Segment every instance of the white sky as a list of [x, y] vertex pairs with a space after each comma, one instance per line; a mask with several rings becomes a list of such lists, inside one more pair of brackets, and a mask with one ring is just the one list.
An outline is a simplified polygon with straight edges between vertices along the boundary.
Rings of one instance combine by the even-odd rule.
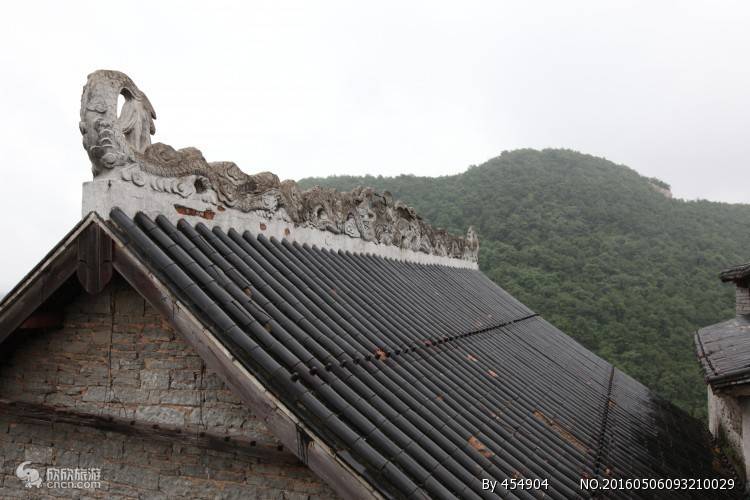
[[178, 147], [197, 146], [209, 161], [232, 160], [249, 173], [270, 169], [282, 178], [337, 174], [452, 174], [516, 147], [565, 147], [608, 158], [669, 182], [678, 197], [750, 203], [750, 193], [743, 185], [750, 152], [750, 3], [738, 1], [688, 2], [541, 1], [378, 2], [172, 2], [15, 2], [4, 6], [0, 23], [0, 123], [4, 212], [0, 226], [6, 242], [0, 246], [0, 292], [9, 290], [80, 217], [80, 183], [90, 179], [90, 165], [80, 142], [78, 119], [80, 93], [87, 74], [99, 67], [127, 72], [150, 99], [158, 114], [156, 140]]

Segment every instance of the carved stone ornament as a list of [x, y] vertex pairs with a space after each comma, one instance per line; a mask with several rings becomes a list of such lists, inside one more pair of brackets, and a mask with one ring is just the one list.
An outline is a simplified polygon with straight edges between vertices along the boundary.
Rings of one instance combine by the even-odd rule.
[[[394, 201], [389, 192], [377, 193], [370, 188], [359, 187], [347, 193], [317, 186], [303, 192], [293, 180], [279, 181], [277, 176], [267, 171], [254, 175], [244, 174], [234, 162], [206, 162], [200, 150], [190, 147], [177, 150], [168, 145], [160, 143], [151, 144], [151, 135], [155, 133], [155, 112], [148, 98], [127, 75], [117, 71], [99, 70], [89, 75], [82, 94], [80, 128], [95, 178], [117, 178], [146, 189], [174, 194], [184, 198], [195, 199], [223, 208], [228, 207], [244, 212], [259, 212], [303, 226], [410, 250], [476, 262], [479, 244], [476, 232], [470, 227], [466, 237], [457, 237], [425, 223], [412, 208], [400, 201]], [[118, 99], [121, 95], [124, 101], [118, 117]]]

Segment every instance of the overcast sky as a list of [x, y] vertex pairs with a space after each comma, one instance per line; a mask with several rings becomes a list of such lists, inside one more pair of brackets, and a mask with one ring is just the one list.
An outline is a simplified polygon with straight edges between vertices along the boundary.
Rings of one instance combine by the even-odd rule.
[[98, 68], [124, 70], [149, 97], [157, 112], [155, 141], [200, 148], [209, 161], [232, 160], [249, 173], [270, 169], [283, 179], [336, 174], [452, 174], [513, 148], [565, 147], [604, 157], [670, 183], [677, 197], [750, 203], [750, 191], [744, 185], [750, 153], [750, 5], [746, 2], [559, 2], [413, 2], [371, 2], [172, 2], [16, 2], [4, 8], [0, 25], [0, 120], [4, 214], [0, 222], [0, 292], [9, 290], [80, 217], [80, 185], [92, 176], [78, 130], [80, 95], [87, 74]]

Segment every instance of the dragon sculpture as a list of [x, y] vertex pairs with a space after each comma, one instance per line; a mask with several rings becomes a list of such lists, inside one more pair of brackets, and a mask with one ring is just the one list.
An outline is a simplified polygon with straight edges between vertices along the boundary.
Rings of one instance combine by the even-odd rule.
[[[476, 262], [478, 253], [478, 237], [471, 226], [466, 237], [456, 237], [439, 228], [433, 228], [419, 217], [413, 208], [393, 199], [389, 192], [379, 194], [369, 188], [358, 187], [348, 193], [320, 187], [302, 191], [292, 180], [280, 182], [277, 176], [267, 171], [254, 175], [244, 174], [234, 162], [207, 162], [199, 150], [192, 147], [177, 150], [163, 143], [151, 143], [151, 137], [155, 132], [155, 111], [148, 98], [126, 74], [117, 71], [99, 70], [89, 75], [82, 94], [80, 124], [84, 147], [92, 163], [94, 178], [117, 178], [138, 186], [200, 200], [221, 207], [228, 207], [245, 212], [260, 212], [295, 223], [386, 245], [394, 245], [401, 248]], [[124, 100], [118, 115], [118, 100], [121, 96]]]

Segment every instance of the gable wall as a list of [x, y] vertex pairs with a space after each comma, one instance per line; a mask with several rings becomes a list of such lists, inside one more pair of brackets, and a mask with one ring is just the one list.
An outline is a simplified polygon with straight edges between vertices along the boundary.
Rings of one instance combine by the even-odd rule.
[[268, 463], [244, 452], [209, 449], [161, 440], [157, 442], [116, 432], [82, 428], [60, 423], [31, 422], [11, 415], [0, 415], [0, 450], [4, 459], [0, 476], [0, 496], [5, 496], [7, 491], [23, 487], [14, 474], [15, 467], [24, 459], [33, 461], [35, 466], [100, 466], [110, 496], [119, 492], [129, 495], [140, 492], [151, 498], [160, 494], [182, 496], [178, 493], [194, 481], [198, 492], [227, 491], [228, 497], [242, 491], [244, 497], [281, 498], [334, 497], [333, 492], [287, 452], [260, 421], [229, 391], [217, 375], [208, 370], [201, 359], [137, 293], [118, 277], [101, 294], [90, 296], [83, 293], [66, 308], [64, 326], [60, 330], [44, 332], [24, 332], [4, 344], [0, 351], [0, 400], [20, 401], [37, 406], [131, 422], [139, 426], [179, 429], [184, 434], [206, 435], [243, 443], [253, 449], [268, 450], [271, 457]]

